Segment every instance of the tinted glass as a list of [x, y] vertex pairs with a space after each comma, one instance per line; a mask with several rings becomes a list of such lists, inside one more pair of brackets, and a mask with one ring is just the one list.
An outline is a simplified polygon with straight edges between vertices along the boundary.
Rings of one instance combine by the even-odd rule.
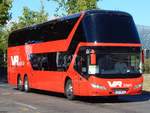
[[80, 24], [77, 29], [74, 35], [68, 50], [71, 54], [75, 54], [74, 53], [77, 47], [80, 42], [86, 42], [86, 41], [83, 29], [82, 24]]
[[[89, 77], [89, 75], [94, 75], [98, 77], [107, 78], [128, 78], [137, 77], [141, 75], [141, 56], [140, 52], [141, 50], [140, 48], [128, 47], [119, 47], [121, 48], [113, 47], [81, 47], [76, 58], [76, 63], [75, 61], [74, 67], [78, 73], [79, 72], [82, 75], [86, 77]], [[96, 64], [94, 65], [89, 62], [91, 62], [90, 53], [91, 49], [95, 51], [96, 59]], [[90, 68], [91, 66], [95, 66], [96, 70], [95, 74], [90, 74]], [[86, 52], [89, 51], [88, 53]]]
[[107, 42], [124, 43], [140, 43], [138, 34], [133, 20], [131, 16], [124, 15], [110, 14], [97, 14], [99, 13], [95, 14], [87, 15], [84, 19], [82, 23], [85, 35], [86, 41], [89, 42]]
[[33, 70], [39, 70], [43, 71], [41, 70], [45, 71], [43, 70], [48, 71], [62, 71], [67, 70], [70, 64], [72, 59], [72, 55], [64, 52], [55, 52], [53, 53], [49, 53], [35, 54], [31, 54], [30, 56], [30, 60]]
[[46, 53], [42, 54], [34, 54], [30, 55], [30, 60], [33, 70], [57, 70], [56, 61], [56, 53]]
[[100, 73], [98, 74], [136, 74], [140, 73], [140, 53], [122, 53], [116, 52], [112, 52], [110, 53], [97, 53], [97, 65], [99, 68], [99, 72], [96, 74]]
[[11, 46], [15, 46], [24, 45], [25, 43], [30, 44], [44, 42], [58, 40], [66, 39], [71, 31], [76, 22], [78, 18], [77, 16], [76, 18], [59, 21], [53, 22], [48, 22], [38, 26], [39, 25], [23, 29], [19, 31], [14, 32], [10, 35], [8, 45]]

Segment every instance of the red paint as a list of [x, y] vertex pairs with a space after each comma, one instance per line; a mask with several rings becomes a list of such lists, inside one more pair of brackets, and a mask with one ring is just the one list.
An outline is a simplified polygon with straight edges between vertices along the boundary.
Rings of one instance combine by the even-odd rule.
[[90, 53], [91, 61], [91, 65], [96, 65], [96, 58], [95, 51], [93, 50], [91, 50], [91, 55]]
[[[105, 96], [116, 95], [113, 93], [109, 94], [114, 90], [108, 85], [107, 81], [112, 81], [110, 82], [117, 81], [122, 81], [122, 83], [129, 83], [133, 85], [128, 88], [127, 94], [133, 95], [141, 93], [141, 88], [135, 89], [133, 89], [133, 86], [143, 82], [143, 77], [130, 79], [109, 79], [97, 78], [91, 75], [89, 79], [86, 79], [82, 76], [76, 71], [75, 72], [74, 66], [75, 60], [80, 47], [83, 46], [101, 46], [108, 47], [106, 46], [113, 47], [141, 47], [141, 44], [113, 43], [79, 43], [77, 47], [74, 55], [68, 70], [63, 72], [55, 71], [37, 71], [33, 70], [30, 62], [26, 54], [26, 46], [24, 46], [12, 47], [8, 48], [8, 82], [12, 85], [17, 85], [17, 79], [18, 75], [20, 75], [23, 82], [24, 78], [24, 75], [27, 75], [29, 80], [30, 87], [32, 88], [50, 91], [52, 91], [64, 93], [64, 89], [65, 81], [66, 77], [70, 77], [72, 79], [73, 83], [74, 93], [75, 95], [86, 96]], [[41, 53], [50, 52], [67, 51], [71, 42], [72, 39], [79, 24], [84, 16], [83, 12], [66, 40], [62, 40], [46, 42], [37, 44], [32, 44], [28, 45], [31, 49], [31, 53]], [[19, 61], [25, 62], [24, 63], [24, 64], [20, 66], [12, 66], [11, 60], [11, 56], [15, 56], [13, 55], [18, 55], [19, 57]], [[106, 90], [95, 89], [91, 87], [92, 82], [93, 83], [99, 84], [104, 86], [108, 89]], [[91, 55], [92, 59], [90, 64], [96, 64], [96, 60], [94, 52]]]

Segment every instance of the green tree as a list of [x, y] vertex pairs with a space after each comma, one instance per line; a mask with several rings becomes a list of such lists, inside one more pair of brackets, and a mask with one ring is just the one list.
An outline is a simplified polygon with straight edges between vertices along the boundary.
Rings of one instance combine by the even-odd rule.
[[[6, 56], [7, 46], [7, 42], [9, 34], [9, 33], [8, 29], [4, 26], [3, 26], [0, 31], [0, 67], [5, 67], [6, 65], [6, 61], [4, 61], [3, 57], [4, 59], [3, 55], [4, 57], [4, 52]], [[6, 60], [6, 59], [5, 58], [5, 60]]]
[[28, 7], [24, 7], [23, 10], [23, 15], [19, 17], [18, 22], [12, 22], [12, 25], [11, 30], [14, 30], [19, 29], [25, 27], [27, 27], [32, 25], [37, 24], [44, 22], [48, 20], [48, 13], [46, 13], [44, 7], [43, 2], [41, 2], [41, 7], [40, 11], [34, 11], [29, 9]]
[[67, 15], [64, 13], [70, 14], [77, 13], [81, 11], [86, 10], [97, 9], [98, 8], [97, 3], [99, 0], [47, 0], [49, 1], [53, 1], [57, 3], [58, 5], [58, 7], [56, 9], [57, 15], [59, 11], [63, 11], [66, 12], [61, 14], [63, 15]]
[[37, 24], [48, 20], [48, 13], [45, 12], [44, 6], [42, 2], [41, 3], [41, 9], [39, 11], [35, 11], [31, 10], [27, 7], [25, 7], [23, 8], [23, 12], [22, 16], [19, 17], [18, 22], [12, 22], [8, 24], [10, 25], [3, 25], [3, 27], [0, 27], [0, 51], [6, 52], [7, 48], [7, 43], [8, 37], [11, 31], [25, 27], [35, 24]]
[[9, 32], [9, 30], [5, 27], [3, 27], [0, 31], [0, 51], [1, 51], [5, 52], [7, 48], [7, 43]]
[[1, 0], [0, 3], [0, 52], [2, 53], [6, 52], [7, 45], [7, 41], [9, 33], [7, 29], [6, 30], [6, 25], [5, 25], [7, 22], [8, 21], [11, 19], [11, 13], [10, 15], [9, 11], [12, 5], [12, 0]]
[[[14, 30], [29, 26], [35, 24], [41, 23], [48, 20], [48, 12], [47, 14], [44, 8], [43, 2], [41, 0], [41, 9], [39, 11], [35, 11], [31, 10], [27, 7], [25, 7], [23, 8], [23, 12], [22, 16], [19, 17], [17, 22], [12, 22], [8, 24], [6, 24], [8, 20], [9, 20], [11, 16], [9, 12], [10, 7], [11, 9], [12, 0], [2, 0], [5, 1], [5, 2], [0, 3], [0, 53], [1, 51], [0, 55], [2, 53], [6, 53], [7, 47], [8, 37], [11, 31], [12, 32]], [[1, 61], [0, 64], [2, 63], [2, 65], [7, 63], [5, 61], [3, 64]]]
[[11, 18], [11, 13], [10, 15], [9, 11], [12, 5], [12, 0], [2, 0], [4, 1], [1, 0], [0, 5], [0, 27], [1, 27], [5, 24], [6, 24], [9, 19]]

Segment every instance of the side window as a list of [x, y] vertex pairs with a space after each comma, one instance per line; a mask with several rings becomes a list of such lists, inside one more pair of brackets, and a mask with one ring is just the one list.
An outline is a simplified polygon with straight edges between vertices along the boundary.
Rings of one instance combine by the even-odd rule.
[[67, 70], [70, 64], [72, 59], [72, 55], [70, 55], [66, 53], [56, 52], [58, 53], [50, 53], [38, 54], [34, 54], [30, 55], [30, 60], [33, 70], [39, 70], [54, 71], [62, 71]]
[[51, 41], [55, 40], [59, 40], [66, 39], [73, 28], [79, 17], [75, 17], [77, 18], [63, 20], [51, 21], [46, 23], [42, 25], [39, 25], [32, 27], [24, 29], [23, 29], [20, 31], [14, 32], [13, 35], [10, 36], [9, 42], [10, 42], [9, 46], [13, 46], [24, 45], [25, 43], [27, 44], [31, 44], [35, 43]]
[[45, 55], [40, 54], [42, 55], [38, 54], [40, 55], [34, 55], [36, 54], [30, 56], [30, 58], [31, 64], [33, 69], [36, 70], [48, 70], [49, 66], [48, 65], [48, 57]]
[[52, 71], [56, 71], [57, 70], [56, 57], [56, 53], [49, 53], [47, 54], [48, 56], [48, 60], [49, 70]]
[[28, 35], [28, 31], [26, 30], [24, 30], [18, 33], [16, 39], [17, 37], [16, 41], [18, 44], [17, 43], [18, 47], [20, 45], [24, 45], [28, 37], [27, 33]]
[[8, 41], [8, 46], [10, 47], [11, 46], [15, 46], [14, 43], [15, 38], [15, 34], [13, 33], [11, 34], [10, 35]]
[[10, 34], [8, 42], [8, 46], [10, 47], [11, 46], [15, 46], [24, 45], [28, 39], [29, 35], [28, 37], [29, 32], [26, 30], [22, 30], [22, 31], [11, 33], [13, 34]]
[[71, 19], [55, 22], [51, 22], [45, 25], [42, 25], [44, 26], [40, 28], [41, 33], [40, 35], [40, 39], [44, 41], [44, 42], [53, 40], [57, 40], [66, 39], [73, 28], [78, 18], [73, 18], [75, 19]]
[[83, 75], [87, 75], [87, 73], [88, 69], [87, 71], [88, 67], [87, 69], [88, 63], [88, 59], [87, 61], [88, 57], [84, 52], [85, 51], [79, 51], [75, 61], [74, 67], [77, 71], [79, 73], [82, 75], [85, 74]]
[[73, 55], [77, 47], [80, 42], [86, 42], [86, 39], [84, 30], [82, 20], [78, 27], [75, 33], [73, 38], [69, 47], [69, 50]]
[[25, 43], [27, 44], [31, 44], [35, 43], [44, 42], [55, 40], [59, 40], [66, 39], [73, 28], [79, 17], [75, 17], [77, 18], [62, 20], [58, 20], [53, 22], [51, 21], [41, 25], [39, 25], [32, 27], [23, 29], [19, 31], [17, 31], [11, 34], [9, 38], [9, 46], [15, 46], [24, 45]]
[[47, 54], [32, 54], [30, 57], [31, 64], [33, 69], [36, 70], [48, 70], [53, 71], [57, 70], [56, 63], [56, 53], [47, 53], [49, 54], [45, 53]]
[[62, 70], [67, 70], [70, 64], [72, 59], [72, 55], [67, 53], [57, 53], [57, 67], [59, 71], [59, 69]]

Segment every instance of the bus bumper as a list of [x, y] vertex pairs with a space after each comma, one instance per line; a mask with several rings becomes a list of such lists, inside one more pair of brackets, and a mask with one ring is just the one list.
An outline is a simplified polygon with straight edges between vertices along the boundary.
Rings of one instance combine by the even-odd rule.
[[[142, 76], [138, 78], [134, 78], [120, 79], [102, 79], [104, 80], [96, 79], [95, 78], [91, 81], [95, 80], [94, 81], [95, 84], [91, 83], [90, 87], [89, 88], [89, 96], [108, 96], [123, 95], [137, 95], [142, 93], [143, 81], [143, 76]], [[120, 82], [120, 84], [116, 84], [119, 82]]]

